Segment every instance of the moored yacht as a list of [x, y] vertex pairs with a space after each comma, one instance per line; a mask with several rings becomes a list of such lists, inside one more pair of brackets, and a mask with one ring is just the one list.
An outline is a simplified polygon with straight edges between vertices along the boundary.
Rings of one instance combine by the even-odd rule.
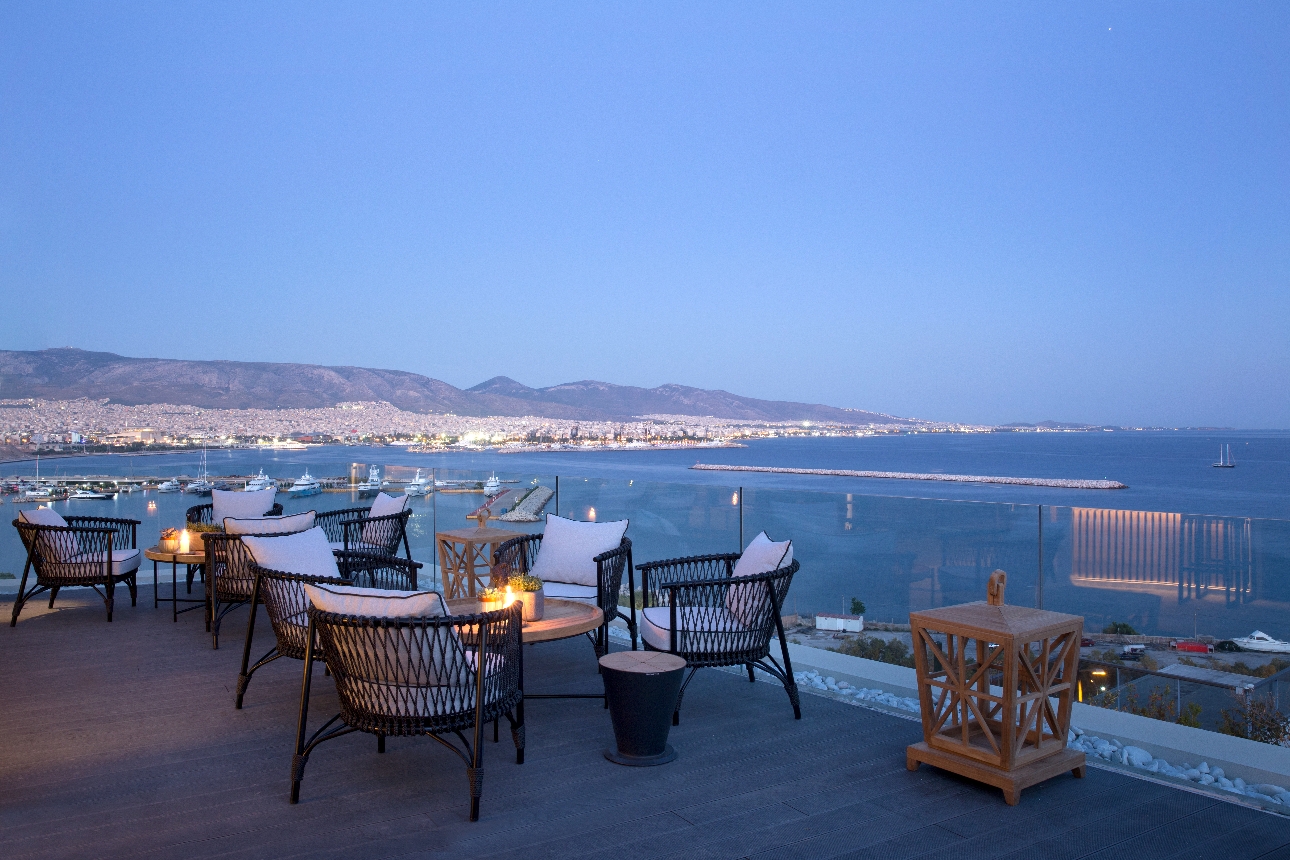
[[421, 469], [417, 469], [415, 478], [406, 485], [405, 492], [408, 496], [418, 497], [427, 495], [430, 491], [430, 487], [429, 478], [423, 477]]
[[486, 496], [494, 496], [500, 493], [502, 489], [501, 483], [494, 472], [484, 484], [483, 489]]
[[261, 468], [256, 476], [247, 481], [244, 489], [249, 492], [268, 489], [276, 486], [276, 482], [267, 476]]
[[100, 492], [87, 489], [79, 489], [68, 497], [73, 500], [106, 500], [114, 497], [115, 493]]
[[379, 493], [382, 488], [382, 484], [380, 470], [378, 466], [373, 465], [369, 468], [369, 472], [367, 480], [356, 484], [354, 488], [357, 491], [360, 498], [374, 497]]
[[1277, 653], [1290, 653], [1290, 642], [1278, 640], [1259, 630], [1256, 630], [1246, 637], [1235, 638], [1231, 640], [1238, 645], [1241, 649], [1249, 651]]
[[172, 493], [181, 492], [182, 487], [179, 481], [173, 478], [163, 482], [156, 487], [157, 491], [161, 493]]
[[289, 489], [288, 493], [290, 497], [296, 498], [314, 495], [322, 492], [322, 486], [318, 481], [309, 474], [307, 468], [304, 475], [295, 481]]

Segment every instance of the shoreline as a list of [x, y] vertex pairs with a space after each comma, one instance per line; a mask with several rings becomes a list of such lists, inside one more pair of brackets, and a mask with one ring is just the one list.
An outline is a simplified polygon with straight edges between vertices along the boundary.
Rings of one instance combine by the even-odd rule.
[[959, 483], [1000, 484], [1006, 485], [1048, 487], [1067, 489], [1116, 490], [1128, 489], [1128, 485], [1117, 481], [1103, 480], [1073, 479], [1021, 478], [997, 476], [958, 475], [952, 474], [820, 469], [725, 465], [697, 463], [689, 468], [694, 470], [744, 472], [822, 476], [832, 476]]

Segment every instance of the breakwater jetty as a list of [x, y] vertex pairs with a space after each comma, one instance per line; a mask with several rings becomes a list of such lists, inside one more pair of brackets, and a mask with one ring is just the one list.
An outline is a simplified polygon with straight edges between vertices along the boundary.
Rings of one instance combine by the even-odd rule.
[[1127, 489], [1128, 485], [1116, 481], [1106, 480], [1031, 478], [899, 472], [744, 466], [696, 463], [691, 469], [699, 470], [830, 476], [967, 483], [977, 483], [1079, 489], [1110, 490]]

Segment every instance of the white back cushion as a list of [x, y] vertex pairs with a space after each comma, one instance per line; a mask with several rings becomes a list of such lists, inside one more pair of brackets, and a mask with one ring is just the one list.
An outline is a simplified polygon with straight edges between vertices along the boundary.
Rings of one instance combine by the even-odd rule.
[[598, 586], [596, 565], [593, 560], [596, 556], [618, 547], [629, 525], [628, 520], [600, 523], [576, 521], [548, 514], [546, 526], [538, 555], [531, 573], [545, 581], [563, 582], [594, 587]]
[[[394, 497], [382, 492], [378, 494], [374, 500], [368, 515], [371, 518], [392, 515], [401, 513], [407, 505], [409, 497], [405, 495]], [[362, 541], [369, 544], [378, 544], [389, 533], [387, 527], [383, 527], [379, 526], [366, 526], [363, 530]]]
[[261, 567], [282, 572], [315, 576], [340, 577], [340, 573], [323, 528], [316, 527], [309, 530], [285, 536], [275, 537], [243, 536], [242, 540], [255, 560]]
[[316, 516], [315, 510], [299, 514], [273, 517], [263, 517], [246, 519], [226, 518], [223, 522], [225, 533], [232, 535], [251, 535], [284, 534], [306, 531], [314, 527]]
[[738, 560], [733, 571], [733, 576], [747, 576], [771, 572], [792, 563], [792, 541], [772, 542], [763, 530], [751, 541]]
[[55, 511], [49, 508], [41, 507], [34, 509], [19, 511], [19, 518], [28, 523], [39, 525], [63, 527], [68, 527], [68, 522]]
[[[81, 547], [79, 541], [74, 533], [44, 533], [38, 536], [37, 541], [41, 556], [50, 561], [68, 561], [81, 553]], [[35, 509], [23, 510], [19, 511], [19, 518], [27, 523], [46, 526], [68, 527], [67, 521], [51, 508], [40, 507]]]
[[276, 487], [250, 492], [238, 491], [212, 490], [213, 515], [212, 522], [221, 523], [227, 518], [244, 519], [262, 517], [274, 506], [276, 494]]
[[441, 595], [436, 592], [409, 592], [339, 585], [319, 585], [305, 584], [304, 588], [311, 605], [324, 612], [366, 617], [397, 618], [438, 617], [447, 615], [446, 606]]
[[393, 496], [380, 492], [375, 498], [369, 512], [368, 517], [378, 517], [401, 513], [406, 506], [409, 499], [407, 495]]
[[[772, 542], [763, 530], [751, 541], [737, 562], [732, 573], [732, 579], [771, 572], [792, 563], [792, 541]], [[726, 605], [731, 615], [742, 624], [751, 626], [758, 621], [758, 606], [764, 606], [770, 597], [765, 582], [742, 584], [733, 581], [727, 590]]]

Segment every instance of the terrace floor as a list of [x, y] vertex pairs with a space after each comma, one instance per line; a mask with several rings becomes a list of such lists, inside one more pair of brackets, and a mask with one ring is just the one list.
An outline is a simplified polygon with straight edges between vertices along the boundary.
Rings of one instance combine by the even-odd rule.
[[[370, 736], [357, 734], [321, 745], [309, 762], [298, 807], [287, 803], [301, 664], [283, 659], [256, 674], [241, 712], [232, 706], [245, 614], [230, 617], [219, 652], [212, 650], [197, 611], [172, 624], [168, 608], [152, 609], [150, 588], [141, 588], [138, 608], [120, 604], [111, 625], [93, 595], [67, 596], [50, 612], [38, 601], [28, 605], [16, 629], [0, 629], [0, 844], [6, 858], [85, 857], [562, 857], [951, 858], [1213, 857], [1227, 859], [1290, 856], [1290, 827], [1284, 818], [1090, 767], [1086, 780], [1062, 777], [1024, 792], [1020, 806], [1006, 807], [999, 792], [926, 767], [913, 774], [904, 768], [904, 746], [919, 739], [918, 723], [822, 698], [803, 696], [803, 720], [795, 722], [781, 688], [714, 671], [700, 673], [687, 694], [681, 724], [671, 734], [680, 758], [665, 767], [635, 769], [610, 764], [601, 753], [613, 740], [608, 714], [591, 701], [529, 701], [527, 762], [518, 767], [504, 726], [501, 745], [488, 742], [481, 821], [469, 823], [465, 770], [458, 759], [428, 739], [391, 739], [383, 756]], [[589, 643], [575, 640], [532, 647], [525, 655], [530, 691], [599, 687]], [[311, 714], [334, 714], [335, 689], [317, 672]]]

